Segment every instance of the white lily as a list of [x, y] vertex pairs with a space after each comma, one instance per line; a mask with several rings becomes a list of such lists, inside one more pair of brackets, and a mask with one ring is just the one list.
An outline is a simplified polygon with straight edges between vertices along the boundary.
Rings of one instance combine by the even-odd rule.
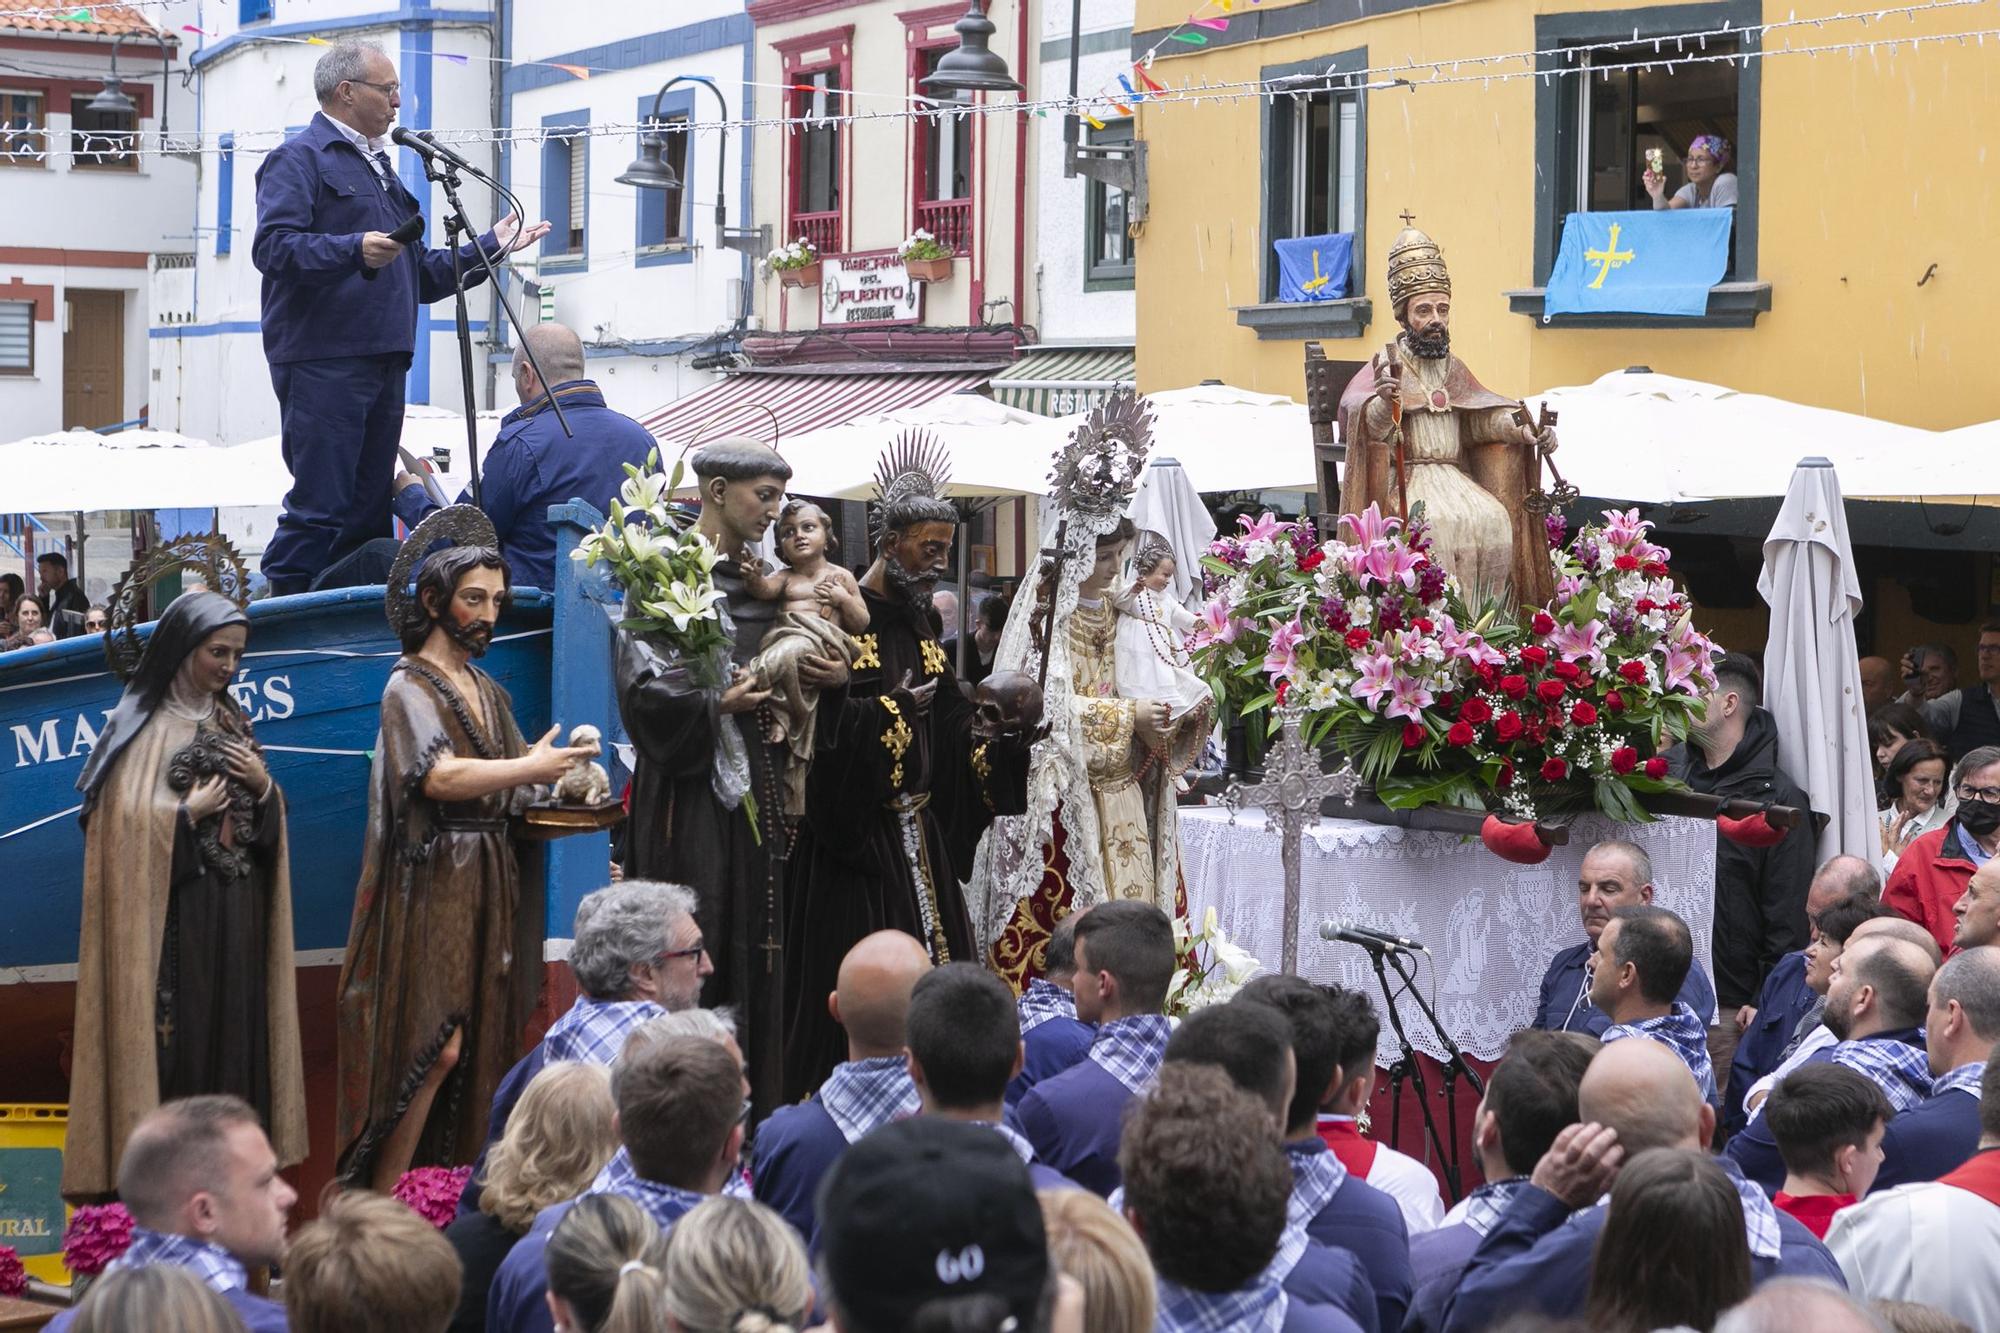
[[631, 475], [621, 487], [620, 496], [628, 508], [650, 512], [662, 503], [666, 482], [665, 476], [656, 472]]
[[685, 631], [693, 621], [715, 619], [714, 605], [723, 596], [712, 584], [705, 587], [697, 587], [691, 584], [677, 581], [664, 588], [658, 601], [663, 605], [665, 614], [674, 624], [677, 630]]
[[1241, 946], [1231, 942], [1222, 932], [1216, 932], [1210, 940], [1210, 946], [1215, 960], [1222, 968], [1226, 982], [1232, 989], [1241, 985], [1264, 970], [1261, 962]]

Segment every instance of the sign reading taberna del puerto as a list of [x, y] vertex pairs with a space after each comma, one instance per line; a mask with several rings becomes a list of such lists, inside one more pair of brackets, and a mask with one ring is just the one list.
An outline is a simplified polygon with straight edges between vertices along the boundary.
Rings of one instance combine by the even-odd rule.
[[876, 252], [823, 257], [822, 261], [820, 322], [822, 328], [915, 324], [922, 317], [922, 284], [910, 279], [901, 257], [892, 249]]

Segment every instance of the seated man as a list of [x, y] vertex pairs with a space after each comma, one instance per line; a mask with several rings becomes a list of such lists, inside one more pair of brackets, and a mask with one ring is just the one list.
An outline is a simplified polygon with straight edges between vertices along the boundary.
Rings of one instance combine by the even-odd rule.
[[[1649, 905], [1654, 897], [1651, 858], [1639, 845], [1621, 840], [1607, 840], [1596, 845], [1585, 855], [1579, 879], [1579, 914], [1587, 940], [1556, 953], [1542, 981], [1535, 1028], [1580, 1031], [1599, 1037], [1611, 1021], [1591, 1003], [1588, 965], [1596, 940], [1614, 907]], [[1716, 1003], [1714, 986], [1699, 963], [1692, 968], [1675, 998], [1686, 1005], [1706, 1024], [1714, 1014]]]
[[1107, 1197], [1119, 1184], [1118, 1146], [1125, 1105], [1152, 1085], [1172, 1027], [1162, 1011], [1176, 963], [1172, 924], [1158, 906], [1124, 899], [1097, 905], [1079, 919], [1075, 928], [1075, 993], [1079, 1020], [1098, 1025], [1087, 1059], [1031, 1087], [1014, 1111], [1016, 1125], [1033, 1145], [1037, 1158], [1085, 1188]]
[[1215, 1069], [1185, 1064], [1161, 1071], [1157, 1087], [1134, 1106], [1130, 1126], [1119, 1147], [1121, 1173], [1128, 1186], [1123, 1211], [1152, 1258], [1157, 1291], [1157, 1333], [1205, 1333], [1210, 1330], [1276, 1330], [1282, 1333], [1357, 1333], [1359, 1325], [1339, 1311], [1293, 1300], [1270, 1271], [1285, 1231], [1292, 1180], [1281, 1150], [1268, 1130], [1269, 1110]]
[[1869, 1192], [1881, 1163], [1882, 1135], [1891, 1112], [1886, 1099], [1873, 1083], [1854, 1071], [1830, 1061], [1805, 1065], [1779, 1082], [1768, 1101], [1765, 1114], [1787, 1171], [1784, 1183], [1772, 1203], [1823, 1239], [1835, 1214]]
[[400, 1201], [361, 1190], [335, 1194], [315, 1220], [302, 1228], [287, 1251], [282, 1292], [294, 1333], [371, 1333], [388, 1328], [413, 1333], [446, 1333], [458, 1304], [462, 1268], [453, 1247], [441, 1232]]
[[1852, 895], [1834, 902], [1816, 918], [1813, 939], [1804, 952], [1806, 961], [1805, 982], [1815, 1001], [1796, 1023], [1773, 1069], [1750, 1083], [1740, 1104], [1746, 1123], [1761, 1114], [1761, 1107], [1775, 1083], [1811, 1058], [1816, 1051], [1833, 1046], [1836, 1040], [1824, 1024], [1825, 997], [1833, 975], [1833, 967], [1851, 940], [1897, 922], [1921, 934], [1921, 929], [1896, 917], [1875, 899]]
[[1707, 1042], [1706, 1024], [1684, 1003], [1675, 1000], [1692, 962], [1692, 937], [1684, 921], [1668, 910], [1647, 905], [1616, 908], [1599, 933], [1591, 964], [1593, 1005], [1613, 1021], [1599, 1036], [1603, 1043], [1634, 1037], [1650, 1037], [1667, 1045], [1687, 1064], [1705, 1100], [1714, 1106], [1718, 1099]]
[[919, 1094], [925, 1114], [987, 1127], [1003, 1137], [1027, 1165], [1035, 1189], [1078, 1189], [1074, 1183], [1035, 1159], [1033, 1148], [1017, 1130], [1004, 1123], [1003, 1094], [1022, 1067], [1023, 1047], [1015, 999], [1006, 983], [978, 963], [953, 962], [919, 977], [910, 995], [905, 1052], [909, 1075]]
[[[118, 1196], [134, 1219], [131, 1245], [110, 1267], [117, 1270], [159, 1263], [187, 1268], [226, 1299], [251, 1333], [284, 1333], [288, 1326], [284, 1307], [247, 1290], [247, 1269], [276, 1266], [286, 1255], [285, 1221], [297, 1194], [277, 1173], [277, 1160], [254, 1110], [238, 1097], [207, 1095], [168, 1101], [141, 1119], [128, 1138], [119, 1164]], [[77, 1314], [70, 1309], [46, 1325], [50, 1333], [67, 1329]]]
[[[1654, 1146], [1706, 1150], [1714, 1127], [1714, 1110], [1702, 1097], [1684, 1063], [1665, 1045], [1642, 1038], [1605, 1045], [1593, 1060], [1579, 1087], [1580, 1124], [1564, 1131], [1475, 1252], [1449, 1308], [1444, 1328], [1459, 1333], [1487, 1329], [1513, 1313], [1533, 1311], [1559, 1319], [1583, 1314], [1594, 1250], [1607, 1216], [1603, 1199], [1620, 1163]], [[1766, 1195], [1725, 1157], [1718, 1160], [1734, 1183], [1743, 1207], [1753, 1284], [1778, 1276], [1813, 1276], [1839, 1283], [1839, 1269], [1818, 1239], [1794, 1219], [1775, 1210]]]
[[775, 1110], [756, 1134], [751, 1171], [755, 1199], [782, 1214], [809, 1244], [816, 1236], [815, 1203], [821, 1180], [849, 1145], [892, 1120], [918, 1114], [922, 1101], [910, 1078], [905, 1051], [909, 1006], [914, 985], [932, 969], [924, 944], [898, 930], [884, 930], [864, 937], [843, 957], [827, 1006], [847, 1037], [847, 1060], [836, 1066], [811, 1100]]
[[1030, 979], [1017, 1004], [1025, 1051], [1022, 1070], [1009, 1084], [1005, 1099], [1011, 1111], [1030, 1087], [1043, 1079], [1066, 1070], [1086, 1058], [1095, 1034], [1095, 1027], [1077, 1020], [1073, 984], [1076, 967], [1074, 950], [1075, 930], [1080, 913], [1072, 912], [1056, 925], [1044, 947], [1044, 976]]
[[1874, 1185], [1879, 1189], [1939, 1178], [1964, 1163], [1977, 1149], [1980, 1132], [1980, 1090], [1986, 1064], [2000, 1035], [2000, 949], [1984, 946], [1962, 950], [1946, 962], [1931, 982], [1924, 1034], [1929, 1070], [1936, 1077], [1929, 1097], [1894, 1116], [1882, 1143], [1883, 1160]]
[[[1872, 936], [1853, 938], [1835, 963], [1823, 1021], [1836, 1044], [1816, 1050], [1808, 1062], [1830, 1060], [1853, 1069], [1875, 1082], [1898, 1113], [1919, 1103], [1933, 1088], [1920, 1030], [1928, 1005], [1928, 988], [1935, 969], [1919, 947], [1904, 939]], [[1773, 1193], [1782, 1184], [1786, 1171], [1769, 1126], [1761, 1115], [1723, 1149], [1746, 1176]]]
[[1428, 1166], [1394, 1148], [1361, 1134], [1359, 1118], [1375, 1090], [1380, 1021], [1371, 999], [1357, 991], [1329, 987], [1328, 1002], [1338, 1048], [1338, 1078], [1321, 1092], [1316, 1132], [1349, 1171], [1394, 1200], [1402, 1212], [1408, 1234], [1413, 1237], [1439, 1225], [1445, 1212], [1437, 1178]]
[[1563, 1129], [1578, 1122], [1577, 1088], [1600, 1044], [1580, 1034], [1544, 1032], [1530, 1028], [1514, 1035], [1504, 1059], [1493, 1071], [1473, 1123], [1473, 1146], [1485, 1181], [1448, 1213], [1440, 1227], [1412, 1238], [1409, 1255], [1416, 1285], [1403, 1333], [1436, 1333], [1443, 1325], [1445, 1309], [1471, 1257]]

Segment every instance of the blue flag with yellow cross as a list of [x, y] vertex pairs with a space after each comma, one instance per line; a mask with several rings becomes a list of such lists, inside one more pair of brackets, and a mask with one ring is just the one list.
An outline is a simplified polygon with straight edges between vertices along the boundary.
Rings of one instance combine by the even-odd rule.
[[1334, 233], [1294, 238], [1278, 238], [1274, 243], [1279, 269], [1278, 299], [1282, 302], [1312, 302], [1345, 298], [1348, 294], [1349, 279], [1353, 258], [1353, 233]]
[[1722, 280], [1727, 268], [1733, 208], [1571, 213], [1566, 218], [1556, 261], [1547, 285], [1544, 314], [1627, 313], [1698, 317], [1706, 313], [1709, 289]]

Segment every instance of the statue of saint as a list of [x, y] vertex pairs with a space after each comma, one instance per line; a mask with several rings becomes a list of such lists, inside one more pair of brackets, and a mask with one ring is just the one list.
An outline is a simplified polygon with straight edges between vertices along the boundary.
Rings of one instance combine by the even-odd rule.
[[1420, 503], [1431, 529], [1435, 554], [1457, 579], [1469, 607], [1496, 599], [1510, 608], [1543, 605], [1554, 593], [1544, 527], [1524, 503], [1539, 486], [1540, 459], [1557, 447], [1553, 428], [1520, 425], [1521, 403], [1490, 392], [1450, 350], [1451, 283], [1439, 247], [1422, 232], [1408, 225], [1388, 251], [1389, 298], [1402, 332], [1349, 383], [1340, 403], [1341, 435], [1347, 446], [1347, 468], [1339, 495], [1341, 512], [1360, 513], [1371, 503], [1405, 518]]

